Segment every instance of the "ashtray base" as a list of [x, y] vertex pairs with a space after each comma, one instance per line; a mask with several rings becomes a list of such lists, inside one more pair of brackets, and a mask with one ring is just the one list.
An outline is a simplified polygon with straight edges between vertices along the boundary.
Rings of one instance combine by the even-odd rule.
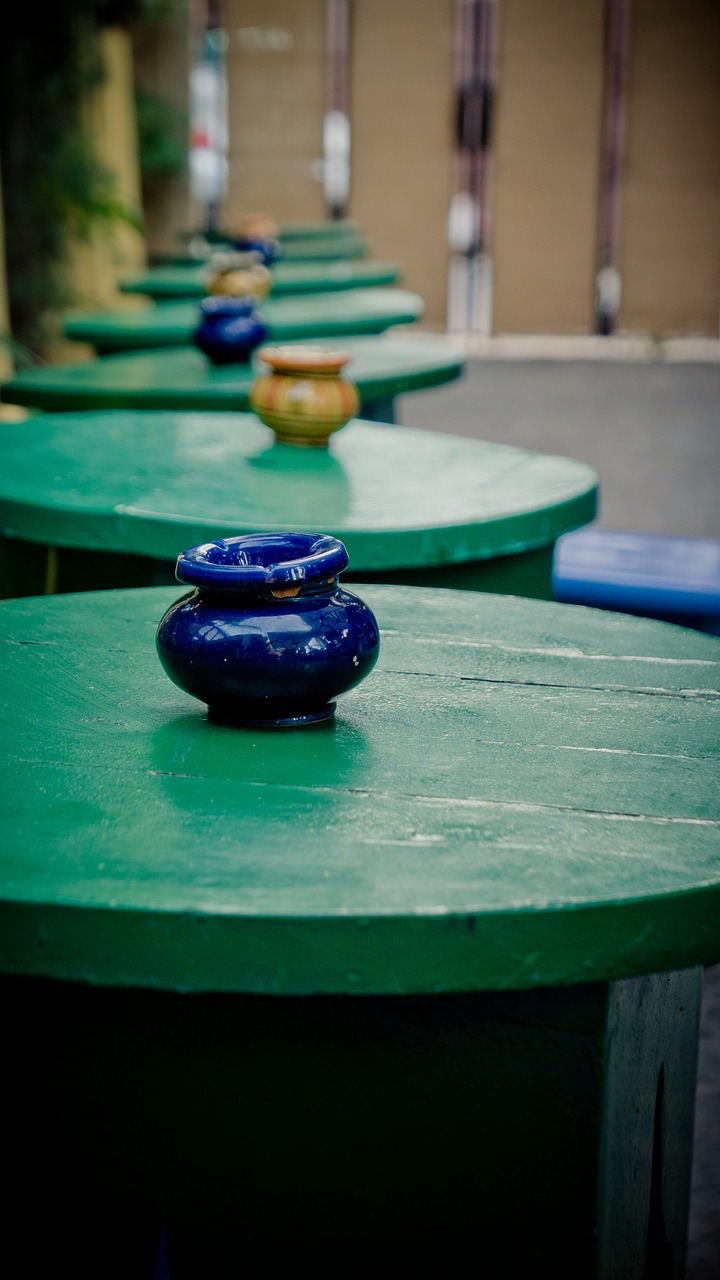
[[305, 713], [288, 716], [260, 716], [256, 710], [230, 704], [212, 705], [208, 706], [208, 717], [215, 722], [235, 726], [253, 728], [289, 728], [302, 727], [320, 723], [330, 719], [335, 715], [336, 703], [330, 702], [324, 706]]

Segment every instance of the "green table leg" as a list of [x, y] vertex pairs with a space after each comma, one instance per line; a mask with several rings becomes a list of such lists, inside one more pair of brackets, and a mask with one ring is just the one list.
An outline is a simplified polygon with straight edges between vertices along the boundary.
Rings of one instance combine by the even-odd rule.
[[429, 1264], [455, 1267], [475, 1258], [477, 1275], [613, 1280], [674, 1280], [684, 1274], [700, 991], [699, 969], [582, 987], [461, 996], [308, 998], [188, 995], [89, 988], [58, 983], [4, 980], [6, 1040], [18, 1068], [10, 1118], [43, 1171], [36, 1196], [58, 1195], [66, 1206], [94, 1196], [96, 1222], [105, 1199], [156, 1207], [165, 1223], [172, 1280], [260, 1273], [282, 1264], [352, 1257], [368, 1261], [383, 1247], [426, 1274]]
[[377, 572], [356, 572], [350, 568], [350, 575], [357, 583], [369, 581], [411, 586], [440, 587], [465, 590], [474, 590], [548, 600], [552, 599], [552, 577], [553, 545], [514, 555], [497, 556], [492, 559], [414, 569], [400, 569]]
[[370, 403], [363, 401], [358, 416], [368, 421], [374, 421], [392, 424], [397, 423], [394, 397], [388, 397]]
[[174, 563], [136, 555], [55, 547], [0, 538], [0, 598], [16, 598], [39, 595], [95, 590], [172, 585], [176, 583]]

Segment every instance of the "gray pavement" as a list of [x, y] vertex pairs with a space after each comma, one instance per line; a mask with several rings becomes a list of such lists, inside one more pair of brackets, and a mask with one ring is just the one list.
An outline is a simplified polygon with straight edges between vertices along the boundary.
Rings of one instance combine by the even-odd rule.
[[[477, 437], [570, 456], [591, 464], [602, 477], [601, 523], [609, 527], [693, 536], [720, 536], [720, 363], [673, 363], [660, 361], [536, 360], [504, 359], [469, 360], [466, 376], [458, 383], [403, 398], [398, 407], [400, 421], [407, 425]], [[720, 964], [705, 971], [687, 1280], [720, 1280]]]
[[685, 364], [654, 361], [631, 361], [469, 360], [465, 377], [455, 384], [402, 398], [399, 405], [400, 420], [407, 425], [483, 438], [573, 457], [593, 465], [602, 478], [601, 523], [609, 527], [696, 536], [720, 536], [720, 363]]

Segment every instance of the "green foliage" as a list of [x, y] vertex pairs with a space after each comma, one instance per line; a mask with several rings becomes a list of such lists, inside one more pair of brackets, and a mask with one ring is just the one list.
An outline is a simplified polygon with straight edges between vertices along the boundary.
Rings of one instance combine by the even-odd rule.
[[136, 86], [136, 115], [138, 132], [140, 169], [143, 179], [182, 173], [187, 164], [187, 116], [171, 103], [158, 95]]
[[41, 177], [38, 184], [39, 195], [46, 201], [46, 208], [69, 232], [86, 241], [98, 224], [110, 226], [117, 222], [123, 222], [139, 230], [143, 227], [141, 220], [117, 198], [115, 176], [96, 159], [82, 134], [67, 132], [60, 141], [56, 156], [56, 166], [48, 181]]
[[4, 331], [0, 331], [0, 347], [10, 353], [16, 370], [20, 371], [36, 367], [42, 363], [36, 353]]
[[103, 79], [96, 32], [102, 23], [123, 21], [143, 10], [143, 5], [126, 0], [55, 0], [51, 3], [11, 5], [3, 15], [3, 38], [0, 42], [0, 138], [11, 327], [18, 340], [35, 350], [43, 344], [43, 315], [72, 303], [71, 285], [63, 269], [70, 236], [87, 237], [96, 226], [112, 227], [119, 221], [138, 225], [136, 216], [118, 198], [114, 176], [97, 160], [85, 136], [81, 117], [83, 98]]

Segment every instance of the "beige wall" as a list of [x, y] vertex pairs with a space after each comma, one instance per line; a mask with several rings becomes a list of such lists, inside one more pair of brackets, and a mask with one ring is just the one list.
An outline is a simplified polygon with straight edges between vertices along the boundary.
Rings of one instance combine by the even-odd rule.
[[710, 0], [633, 0], [629, 76], [629, 107], [625, 179], [622, 197], [620, 271], [624, 282], [619, 327], [659, 334], [670, 332], [717, 334], [720, 299], [720, 3]]
[[325, 0], [225, 0], [228, 46], [229, 189], [223, 221], [230, 226], [248, 212], [265, 211], [282, 220], [323, 217], [324, 209], [322, 182], [322, 128], [325, 105]]
[[[8, 304], [4, 226], [2, 191], [2, 179], [0, 173], [0, 335], [10, 335], [10, 325]], [[0, 344], [0, 377], [8, 376], [11, 371], [12, 363], [8, 349]]]
[[452, 84], [452, 46], [453, 0], [356, 0], [353, 6], [351, 72], [352, 168], [351, 215], [358, 220], [378, 257], [397, 261], [405, 267], [405, 285], [421, 293], [426, 303], [425, 324], [437, 327], [445, 326], [447, 270], [446, 221], [451, 194], [454, 98]]
[[[128, 32], [119, 26], [103, 29], [100, 37], [105, 76], [93, 103], [93, 138], [98, 158], [115, 175], [117, 195], [122, 204], [137, 215], [141, 213], [141, 188], [134, 100], [134, 82], [132, 44]], [[115, 260], [127, 270], [145, 265], [145, 248], [142, 234], [128, 225], [118, 223], [114, 232]]]
[[[594, 329], [605, 64], [607, 0], [498, 0], [498, 66], [490, 192], [494, 332], [590, 332]], [[619, 262], [624, 287], [619, 327], [656, 331], [717, 333], [720, 266], [720, 5], [716, 0], [632, 0], [626, 166], [621, 196]], [[353, 129], [351, 212], [367, 235], [377, 256], [395, 259], [406, 268], [406, 284], [425, 296], [429, 325], [443, 327], [446, 307], [446, 221], [454, 176], [452, 48], [456, 0], [353, 0], [349, 110]], [[326, 103], [325, 0], [227, 0], [231, 179], [226, 222], [259, 207], [283, 219], [321, 216], [324, 210], [320, 173], [322, 118]]]
[[502, 0], [500, 7], [499, 81], [494, 142], [492, 207], [494, 278], [493, 327], [496, 332], [587, 332], [593, 329], [603, 87], [604, 0]]
[[[131, 43], [127, 31], [120, 28], [108, 28], [99, 33], [105, 76], [103, 81], [85, 102], [84, 121], [98, 159], [116, 176], [116, 198], [129, 210], [139, 214], [141, 206], [135, 118]], [[71, 246], [69, 270], [78, 301], [103, 305], [133, 305], [132, 301], [116, 289], [118, 275], [140, 268], [145, 263], [145, 247], [143, 235], [128, 224], [117, 222], [110, 227], [99, 227], [93, 231], [88, 242], [78, 241]]]

